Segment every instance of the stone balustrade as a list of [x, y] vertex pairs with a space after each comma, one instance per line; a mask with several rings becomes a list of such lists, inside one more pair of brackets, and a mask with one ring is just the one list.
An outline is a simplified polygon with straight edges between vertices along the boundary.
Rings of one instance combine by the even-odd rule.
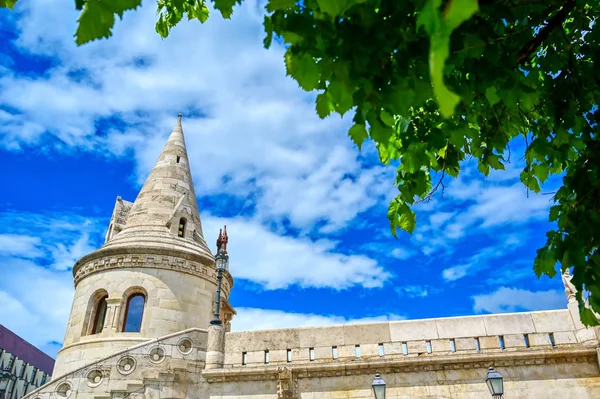
[[592, 330], [577, 329], [570, 312], [566, 310], [446, 318], [328, 326], [319, 327], [226, 333], [224, 368], [327, 362], [429, 356], [471, 354], [548, 349], [577, 346], [596, 346], [597, 342]]

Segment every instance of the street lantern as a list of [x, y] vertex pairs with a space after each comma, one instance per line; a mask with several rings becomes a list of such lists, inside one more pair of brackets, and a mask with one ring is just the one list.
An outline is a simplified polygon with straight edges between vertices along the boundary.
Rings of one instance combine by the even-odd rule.
[[502, 375], [498, 372], [497, 372], [491, 365], [488, 370], [487, 376], [485, 380], [491, 394], [494, 399], [500, 399], [503, 397], [504, 391], [503, 383], [503, 379]]
[[375, 377], [372, 384], [375, 399], [385, 399], [386, 391], [386, 385], [383, 379], [379, 373], [380, 372], [376, 372]]
[[211, 320], [210, 324], [219, 326], [222, 325], [222, 321], [220, 319], [220, 302], [221, 288], [223, 275], [223, 271], [228, 270], [228, 262], [229, 258], [226, 252], [222, 246], [215, 257], [215, 262], [217, 273], [217, 279], [218, 281], [216, 295], [215, 311], [213, 320]]
[[217, 271], [222, 271], [227, 270], [228, 266], [228, 256], [226, 252], [222, 249], [220, 249], [215, 257], [215, 259], [216, 267]]

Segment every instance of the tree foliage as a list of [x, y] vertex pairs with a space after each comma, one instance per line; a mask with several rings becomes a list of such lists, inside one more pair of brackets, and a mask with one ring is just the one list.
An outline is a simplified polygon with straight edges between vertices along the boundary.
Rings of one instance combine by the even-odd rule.
[[[389, 205], [388, 217], [394, 236], [398, 227], [412, 234], [417, 222], [411, 205], [431, 197], [446, 176], [458, 176], [462, 161], [469, 157], [476, 158], [480, 172], [487, 176], [491, 169], [503, 170], [510, 157], [509, 142], [519, 136], [526, 142], [525, 167], [519, 177], [527, 189], [537, 193], [550, 175], [563, 175], [563, 184], [554, 195], [549, 217], [557, 226], [547, 233], [547, 243], [537, 253], [533, 269], [537, 275], [555, 276], [558, 262], [561, 270], [571, 269], [583, 320], [589, 325], [598, 324], [596, 316], [584, 306], [587, 300], [592, 309], [600, 312], [600, 255], [598, 251], [600, 228], [600, 142], [597, 129], [600, 113], [597, 108], [600, 78], [600, 48], [600, 31], [596, 22], [600, 9], [596, 0], [268, 0], [264, 22], [266, 48], [276, 36], [286, 43], [285, 64], [289, 75], [306, 91], [317, 90], [316, 112], [322, 119], [333, 113], [353, 112], [353, 125], [347, 133], [359, 148], [369, 138], [374, 141], [384, 164], [398, 163], [397, 180], [398, 195]], [[116, 17], [140, 5], [141, 0], [76, 0], [76, 8], [82, 11], [75, 37], [78, 44], [109, 36]], [[184, 16], [204, 22], [208, 17], [208, 8], [203, 0], [158, 0], [157, 32], [165, 39]], [[230, 18], [235, 5], [243, 0], [211, 0], [224, 18]], [[0, 0], [0, 6], [11, 7], [16, 0]]]

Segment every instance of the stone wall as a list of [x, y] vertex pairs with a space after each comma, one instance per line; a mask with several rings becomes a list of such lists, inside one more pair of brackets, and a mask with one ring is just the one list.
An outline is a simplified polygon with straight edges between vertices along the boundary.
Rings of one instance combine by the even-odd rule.
[[250, 367], [262, 365], [268, 360], [269, 364], [280, 365], [313, 362], [331, 362], [358, 359], [396, 358], [400, 357], [448, 355], [454, 353], [484, 353], [519, 350], [532, 350], [536, 348], [550, 348], [563, 345], [583, 345], [590, 340], [590, 334], [578, 334], [569, 310], [460, 317], [332, 326], [326, 327], [226, 333], [225, 367]]
[[[212, 316], [211, 310], [216, 286], [206, 279], [166, 269], [144, 268], [116, 268], [102, 273], [91, 274], [77, 284], [72, 308], [63, 347], [57, 357], [53, 375], [61, 375], [104, 356], [129, 347], [138, 343], [194, 327], [207, 326]], [[143, 292], [146, 298], [140, 333], [122, 333], [127, 297], [134, 292]], [[94, 299], [100, 293], [108, 294], [108, 309], [102, 333], [89, 335], [91, 323], [93, 325]]]
[[59, 399], [64, 398], [75, 399], [114, 398], [147, 399], [190, 398], [207, 397], [200, 392], [207, 390], [200, 382], [201, 372], [204, 367], [206, 352], [207, 334], [206, 330], [194, 328], [136, 345], [130, 348], [88, 363], [84, 366], [73, 370], [66, 375], [55, 377], [52, 381], [29, 395], [28, 399]]

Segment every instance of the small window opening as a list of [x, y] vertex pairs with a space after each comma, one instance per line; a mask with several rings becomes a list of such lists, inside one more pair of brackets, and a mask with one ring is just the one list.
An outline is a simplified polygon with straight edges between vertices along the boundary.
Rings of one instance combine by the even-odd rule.
[[123, 324], [122, 332], [141, 332], [141, 324], [143, 319], [143, 315], [145, 304], [145, 296], [140, 293], [134, 293], [128, 298], [127, 302]]
[[384, 348], [384, 347], [383, 343], [379, 343], [378, 345], [379, 349], [379, 356], [382, 357], [385, 355]]
[[264, 353], [264, 362], [265, 364], [269, 364], [270, 360], [269, 350], [265, 350]]
[[177, 156], [176, 161], [176, 163], [180, 163], [180, 156]]
[[456, 352], [455, 340], [454, 339], [450, 339], [450, 348], [451, 352]]
[[402, 349], [403, 353], [405, 356], [408, 355], [408, 351], [407, 344], [406, 342], [402, 342]]
[[361, 357], [360, 346], [361, 345], [355, 345], [355, 354], [356, 358], [360, 358]]
[[523, 336], [525, 347], [528, 348], [530, 347], [530, 343], [529, 341], [528, 334], [524, 334]]
[[104, 295], [99, 301], [96, 307], [96, 312], [94, 318], [94, 322], [91, 334], [97, 334], [102, 332], [107, 311], [107, 304], [106, 299], [107, 301], [108, 296]]
[[432, 352], [432, 348], [431, 341], [426, 341], [426, 343], [427, 353], [431, 354]]
[[292, 362], [292, 351], [291, 349], [287, 349], [287, 362]]
[[310, 361], [314, 361], [315, 359], [315, 355], [314, 348], [309, 348], [309, 359]]
[[242, 352], [242, 365], [246, 365], [247, 363], [247, 352]]
[[475, 347], [477, 352], [481, 351], [480, 350], [480, 342], [478, 337], [474, 338]]
[[552, 347], [556, 346], [553, 332], [548, 334], [550, 342], [552, 346]]
[[178, 236], [184, 238], [185, 236], [185, 230], [186, 220], [185, 218], [181, 218], [179, 224], [178, 232]]
[[334, 360], [338, 359], [338, 348], [335, 346], [333, 346], [332, 349], [332, 357]]
[[504, 350], [505, 348], [504, 337], [502, 336], [497, 337], [499, 338], [499, 344], [501, 349]]

